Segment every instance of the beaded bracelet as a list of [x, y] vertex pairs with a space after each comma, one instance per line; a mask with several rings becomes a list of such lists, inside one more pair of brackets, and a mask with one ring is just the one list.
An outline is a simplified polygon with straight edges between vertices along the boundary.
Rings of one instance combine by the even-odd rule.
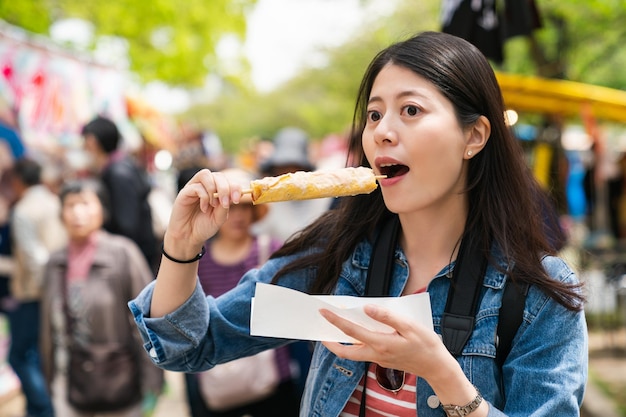
[[173, 257], [166, 252], [164, 248], [164, 244], [162, 244], [162, 248], [161, 249], [163, 256], [164, 256], [169, 260], [176, 263], [185, 264], [192, 263], [198, 261], [205, 255], [206, 251], [206, 247], [203, 245], [201, 252], [194, 257], [194, 258], [187, 260], [181, 260]]

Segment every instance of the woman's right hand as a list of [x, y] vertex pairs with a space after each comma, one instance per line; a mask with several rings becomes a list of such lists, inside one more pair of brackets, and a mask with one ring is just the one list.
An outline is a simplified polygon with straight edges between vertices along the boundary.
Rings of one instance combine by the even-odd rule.
[[169, 254], [180, 259], [185, 259], [193, 257], [203, 245], [206, 240], [215, 235], [227, 217], [230, 204], [238, 204], [241, 197], [241, 185], [230, 182], [223, 174], [205, 169], [195, 174], [181, 190], [175, 199], [164, 239], [164, 246]]
[[194, 260], [200, 252], [204, 242], [215, 234], [226, 220], [230, 204], [238, 204], [241, 196], [241, 185], [232, 183], [221, 173], [213, 173], [206, 169], [197, 173], [181, 190], [175, 199], [163, 242], [163, 249], [169, 256], [163, 257], [160, 265], [152, 298], [150, 310], [150, 317], [161, 317], [176, 310], [191, 296], [197, 285], [197, 272], [198, 262], [184, 262], [172, 261], [171, 257], [180, 260]]

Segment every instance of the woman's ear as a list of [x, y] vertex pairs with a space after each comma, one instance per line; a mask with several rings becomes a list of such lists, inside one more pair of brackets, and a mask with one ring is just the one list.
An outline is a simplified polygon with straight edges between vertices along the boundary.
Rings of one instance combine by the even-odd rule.
[[481, 151], [487, 143], [491, 132], [491, 125], [489, 120], [484, 116], [480, 116], [474, 124], [468, 129], [467, 138], [467, 142], [465, 150], [465, 158], [470, 159]]

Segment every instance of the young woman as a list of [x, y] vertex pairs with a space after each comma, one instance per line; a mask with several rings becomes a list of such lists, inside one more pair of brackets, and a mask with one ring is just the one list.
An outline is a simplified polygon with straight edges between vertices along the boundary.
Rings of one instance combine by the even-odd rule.
[[[241, 200], [240, 188], [218, 174], [205, 170], [197, 174], [177, 196], [164, 242], [165, 257], [155, 283], [146, 288], [130, 305], [150, 355], [157, 365], [179, 371], [201, 370], [231, 359], [281, 345], [287, 341], [249, 336], [250, 301], [257, 282], [271, 282], [305, 292], [363, 296], [373, 241], [388, 218], [398, 217], [401, 226], [389, 296], [401, 296], [426, 290], [430, 296], [435, 333], [386, 309], [368, 306], [365, 313], [395, 329], [393, 335], [369, 331], [326, 311], [320, 311], [327, 320], [361, 343], [347, 344], [320, 342], [315, 347], [300, 416], [394, 415], [399, 416], [578, 416], [587, 375], [587, 339], [582, 290], [576, 276], [563, 261], [555, 257], [543, 218], [544, 196], [528, 169], [519, 146], [505, 124], [503, 100], [494, 74], [485, 57], [468, 42], [444, 33], [426, 32], [388, 47], [376, 56], [365, 73], [358, 97], [351, 142], [353, 160], [387, 177], [373, 193], [349, 198], [284, 245], [261, 269], [249, 271], [236, 288], [217, 299], [204, 297], [197, 280], [197, 263], [179, 263], [196, 259], [204, 241], [225, 221], [230, 204]], [[451, 355], [438, 334], [461, 242], [471, 239], [488, 262], [481, 289], [473, 333], [459, 357]], [[529, 285], [521, 324], [502, 367], [495, 361], [498, 314], [506, 281]], [[404, 371], [400, 385], [391, 387], [380, 377], [382, 368]]]

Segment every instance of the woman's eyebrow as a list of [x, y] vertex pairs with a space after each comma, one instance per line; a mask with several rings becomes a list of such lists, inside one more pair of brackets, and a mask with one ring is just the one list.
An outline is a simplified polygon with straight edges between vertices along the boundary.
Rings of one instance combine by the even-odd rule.
[[[411, 90], [406, 90], [399, 93], [393, 98], [397, 99], [415, 96], [427, 99], [428, 97], [427, 95], [422, 93], [417, 89], [409, 89]], [[368, 104], [371, 103], [379, 102], [383, 101], [382, 97], [378, 96], [373, 96], [368, 100]]]

